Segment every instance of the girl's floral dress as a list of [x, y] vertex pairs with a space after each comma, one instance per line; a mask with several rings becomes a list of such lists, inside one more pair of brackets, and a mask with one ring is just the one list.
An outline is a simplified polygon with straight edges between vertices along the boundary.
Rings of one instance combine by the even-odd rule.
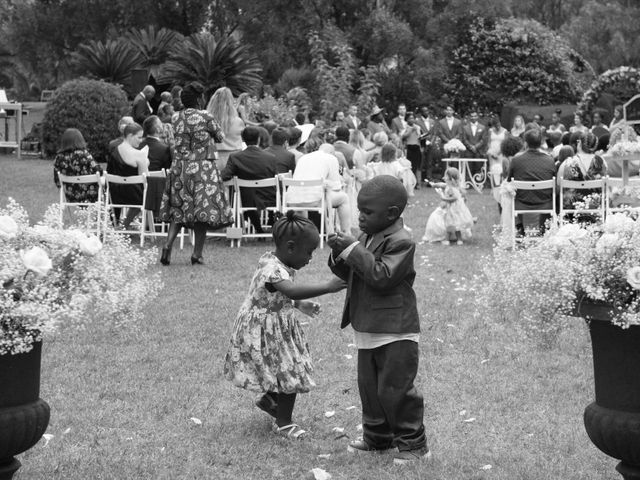
[[237, 315], [224, 367], [225, 377], [239, 387], [258, 392], [301, 393], [308, 392], [315, 384], [311, 377], [313, 369], [308, 345], [291, 300], [288, 297], [268, 286], [285, 280], [293, 280], [294, 270], [287, 267], [272, 253], [266, 253], [260, 258], [258, 269], [254, 275], [247, 295]]

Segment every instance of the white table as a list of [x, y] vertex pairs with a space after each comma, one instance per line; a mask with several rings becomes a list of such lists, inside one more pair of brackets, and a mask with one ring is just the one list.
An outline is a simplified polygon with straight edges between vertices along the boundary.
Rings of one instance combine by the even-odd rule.
[[[461, 179], [461, 185], [466, 188], [474, 188], [478, 193], [482, 193], [487, 177], [487, 158], [445, 158], [441, 160], [446, 162], [448, 168], [452, 162], [458, 163], [458, 170], [460, 171]], [[481, 163], [481, 167], [480, 171], [474, 174], [471, 169], [470, 164]]]

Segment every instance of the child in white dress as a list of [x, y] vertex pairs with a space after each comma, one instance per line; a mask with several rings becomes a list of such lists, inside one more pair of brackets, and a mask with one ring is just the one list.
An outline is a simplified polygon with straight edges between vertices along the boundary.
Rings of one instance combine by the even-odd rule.
[[415, 177], [412, 171], [410, 162], [404, 158], [397, 158], [399, 150], [393, 143], [387, 143], [382, 148], [380, 154], [381, 161], [370, 164], [372, 166], [375, 176], [384, 175], [391, 175], [401, 180], [409, 196], [413, 196], [416, 183]]
[[443, 245], [450, 245], [449, 239], [455, 237], [455, 240], [458, 245], [463, 245], [463, 237], [467, 239], [471, 237], [471, 228], [474, 222], [473, 218], [466, 204], [460, 183], [460, 176], [459, 171], [455, 168], [451, 167], [446, 169], [444, 177], [445, 184], [434, 184], [435, 187], [442, 200], [440, 205], [429, 217], [425, 230], [423, 241], [434, 242], [440, 241]]

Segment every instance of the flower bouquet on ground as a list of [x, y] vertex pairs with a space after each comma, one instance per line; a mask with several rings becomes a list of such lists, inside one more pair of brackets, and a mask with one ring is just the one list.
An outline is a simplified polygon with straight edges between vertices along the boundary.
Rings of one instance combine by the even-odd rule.
[[139, 320], [146, 304], [155, 297], [161, 285], [158, 275], [149, 273], [147, 268], [156, 262], [155, 248], [147, 251], [134, 248], [125, 236], [112, 235], [105, 245], [95, 236], [89, 236], [78, 229], [59, 229], [59, 205], [50, 206], [42, 222], [30, 227], [27, 212], [11, 199], [6, 208], [0, 210], [0, 355], [24, 353], [30, 351], [34, 343], [41, 340], [43, 335], [54, 332], [63, 324], [71, 324], [86, 328], [93, 321], [107, 321], [116, 323]]
[[459, 139], [453, 138], [444, 144], [443, 148], [445, 153], [446, 153], [451, 157], [456, 157], [460, 152], [466, 151], [466, 147], [464, 145]]
[[613, 306], [612, 322], [623, 328], [640, 324], [640, 221], [629, 214], [621, 213], [608, 216], [604, 224], [574, 223], [550, 230], [541, 238], [515, 251], [509, 251], [499, 246], [494, 249], [493, 257], [485, 265], [478, 298], [478, 306], [506, 320], [518, 320], [528, 333], [540, 333], [546, 336], [554, 336], [561, 328], [566, 316], [574, 314], [577, 305], [585, 301]]

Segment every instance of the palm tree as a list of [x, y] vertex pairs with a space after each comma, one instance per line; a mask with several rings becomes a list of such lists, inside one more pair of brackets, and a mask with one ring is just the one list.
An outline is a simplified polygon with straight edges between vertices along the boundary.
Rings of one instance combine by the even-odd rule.
[[161, 67], [167, 59], [170, 51], [174, 46], [183, 41], [184, 37], [179, 33], [167, 28], [162, 28], [157, 31], [153, 25], [145, 29], [131, 29], [125, 36], [130, 43], [138, 52], [142, 58], [143, 66], [148, 69], [152, 76], [157, 79], [159, 75]]
[[80, 45], [77, 52], [73, 53], [73, 62], [82, 73], [87, 73], [94, 77], [104, 80], [111, 83], [122, 84], [129, 84], [131, 76], [131, 70], [144, 67], [143, 59], [140, 54], [127, 40], [117, 39], [118, 40], [94, 41], [92, 40]]
[[256, 57], [249, 53], [245, 47], [236, 43], [230, 36], [218, 41], [210, 33], [198, 33], [187, 37], [173, 48], [162, 70], [162, 83], [186, 84], [192, 81], [197, 81], [205, 85], [207, 97], [211, 95], [216, 89], [226, 85], [236, 95], [246, 92], [255, 93], [261, 84], [261, 76], [262, 68]]

